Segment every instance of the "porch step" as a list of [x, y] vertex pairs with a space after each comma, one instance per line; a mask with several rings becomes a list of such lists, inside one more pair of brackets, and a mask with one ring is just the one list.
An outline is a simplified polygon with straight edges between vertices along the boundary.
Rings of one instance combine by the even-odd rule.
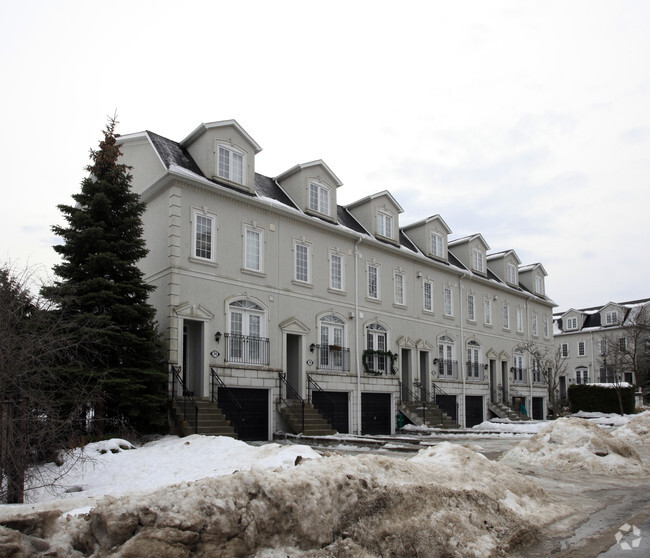
[[188, 403], [187, 408], [189, 416], [184, 417], [182, 409], [175, 400], [172, 406], [172, 410], [181, 434], [183, 436], [196, 433], [202, 435], [225, 436], [237, 438], [237, 435], [233, 427], [216, 403], [205, 399], [194, 399], [198, 409], [198, 421], [194, 415], [194, 408]]
[[417, 426], [425, 425], [429, 427], [444, 428], [460, 428], [459, 424], [450, 417], [432, 401], [428, 401], [425, 403], [407, 401], [403, 401], [398, 405], [398, 410]]
[[489, 400], [488, 401], [488, 409], [494, 413], [497, 417], [502, 418], [508, 419], [514, 422], [518, 422], [532, 420], [531, 417], [522, 414], [511, 407], [499, 402], [500, 403], [495, 403]]
[[296, 402], [292, 409], [285, 405], [280, 406], [279, 412], [287, 422], [294, 433], [309, 436], [324, 436], [336, 434], [337, 431], [333, 429], [329, 423], [311, 403], [305, 403], [304, 412], [304, 429], [302, 424], [300, 403]]

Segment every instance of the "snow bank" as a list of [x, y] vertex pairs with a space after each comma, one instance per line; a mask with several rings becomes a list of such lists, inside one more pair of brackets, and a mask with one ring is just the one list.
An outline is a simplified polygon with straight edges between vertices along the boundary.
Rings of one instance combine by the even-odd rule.
[[[29, 534], [43, 547], [64, 556], [107, 555], [118, 557], [153, 556], [304, 556], [447, 556], [474, 557], [507, 555], [534, 540], [542, 526], [566, 512], [531, 480], [466, 448], [443, 442], [406, 460], [377, 455], [343, 456], [334, 453], [320, 459], [301, 459], [298, 466], [270, 469], [254, 468], [224, 476], [179, 483], [148, 494], [127, 495], [117, 498], [107, 496], [85, 516], [43, 514], [41, 527], [30, 525]], [[12, 529], [11, 536], [24, 536]]]
[[613, 432], [613, 436], [629, 444], [643, 444], [650, 441], [650, 411], [646, 411], [632, 417], [622, 426], [618, 428]]
[[552, 470], [573, 471], [578, 469], [603, 474], [630, 475], [646, 474], [647, 470], [638, 454], [631, 446], [590, 421], [581, 418], [569, 417], [550, 422], [547, 427], [528, 440], [523, 441], [501, 456], [501, 462], [512, 466], [525, 467], [544, 467]]
[[526, 434], [536, 434], [545, 427], [548, 423], [543, 421], [512, 421], [508, 419], [491, 419], [493, 420], [483, 422], [472, 427], [471, 431], [488, 432], [492, 432]]

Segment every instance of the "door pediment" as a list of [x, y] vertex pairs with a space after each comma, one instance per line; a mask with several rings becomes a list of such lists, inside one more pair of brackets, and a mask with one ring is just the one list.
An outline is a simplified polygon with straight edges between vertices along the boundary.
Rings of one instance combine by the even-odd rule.
[[214, 316], [210, 311], [201, 304], [195, 305], [186, 302], [177, 306], [174, 311], [178, 317], [187, 318], [206, 320], [212, 320]]

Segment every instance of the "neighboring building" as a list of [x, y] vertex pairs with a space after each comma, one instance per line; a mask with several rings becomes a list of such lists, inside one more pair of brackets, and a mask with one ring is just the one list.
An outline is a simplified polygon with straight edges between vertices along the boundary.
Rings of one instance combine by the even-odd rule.
[[636, 378], [633, 361], [639, 366], [650, 351], [650, 335], [646, 335], [641, 329], [635, 330], [635, 325], [644, 320], [650, 299], [644, 299], [620, 303], [610, 302], [602, 306], [571, 310], [554, 313], [554, 333], [557, 349], [566, 360], [566, 377], [568, 381], [563, 381], [564, 391], [569, 384], [595, 383], [613, 383], [621, 380], [635, 385], [642, 378]]
[[[170, 366], [181, 367], [186, 391], [200, 398], [214, 395], [229, 409], [234, 397], [247, 415], [244, 437], [266, 439], [286, 425], [280, 407], [294, 403], [298, 395], [320, 407], [335, 404], [334, 426], [341, 432], [393, 433], [399, 404], [413, 399], [434, 399], [458, 424], [471, 426], [489, 417], [490, 403], [520, 395], [537, 419], [545, 416], [547, 392], [542, 376], [528, 370], [526, 354], [516, 348], [528, 340], [552, 347], [552, 300], [545, 294], [545, 270], [541, 264], [522, 266], [514, 250], [488, 254], [489, 246], [480, 234], [450, 241], [451, 230], [439, 214], [403, 227], [401, 205], [385, 190], [343, 207], [336, 202], [342, 182], [322, 160], [299, 164], [272, 178], [255, 172], [255, 155], [262, 149], [235, 120], [201, 124], [185, 139], [178, 143], [148, 131], [120, 137], [123, 161], [132, 167], [133, 188], [147, 205], [143, 220], [149, 255], [140, 263], [148, 282], [157, 286], [151, 297], [166, 342]], [[289, 388], [279, 378], [283, 373]]]

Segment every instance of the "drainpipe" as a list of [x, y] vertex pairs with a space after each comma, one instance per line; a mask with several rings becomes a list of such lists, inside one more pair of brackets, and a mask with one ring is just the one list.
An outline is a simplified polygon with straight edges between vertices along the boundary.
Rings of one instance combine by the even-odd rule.
[[[526, 318], [527, 336], [529, 347], [532, 341], [531, 332], [531, 327], [529, 311], [529, 303], [531, 299], [530, 296], [526, 301]], [[530, 418], [532, 411], [533, 388], [532, 379], [532, 365], [529, 369], [529, 393], [530, 397], [528, 411]], [[534, 355], [529, 355], [532, 361], [535, 358]], [[538, 326], [539, 329], [539, 323]]]
[[459, 308], [460, 330], [460, 372], [462, 376], [462, 412], [460, 424], [462, 428], [466, 427], [466, 415], [465, 411], [466, 399], [466, 383], [464, 359], [465, 352], [463, 318], [463, 290], [462, 275], [459, 278]]
[[360, 379], [361, 369], [361, 356], [359, 350], [359, 311], [358, 288], [358, 260], [360, 256], [358, 248], [363, 239], [360, 236], [355, 243], [354, 254], [354, 283], [355, 287], [354, 300], [355, 309], [354, 313], [355, 317], [355, 352], [357, 372], [357, 434], [361, 436], [361, 383]]

